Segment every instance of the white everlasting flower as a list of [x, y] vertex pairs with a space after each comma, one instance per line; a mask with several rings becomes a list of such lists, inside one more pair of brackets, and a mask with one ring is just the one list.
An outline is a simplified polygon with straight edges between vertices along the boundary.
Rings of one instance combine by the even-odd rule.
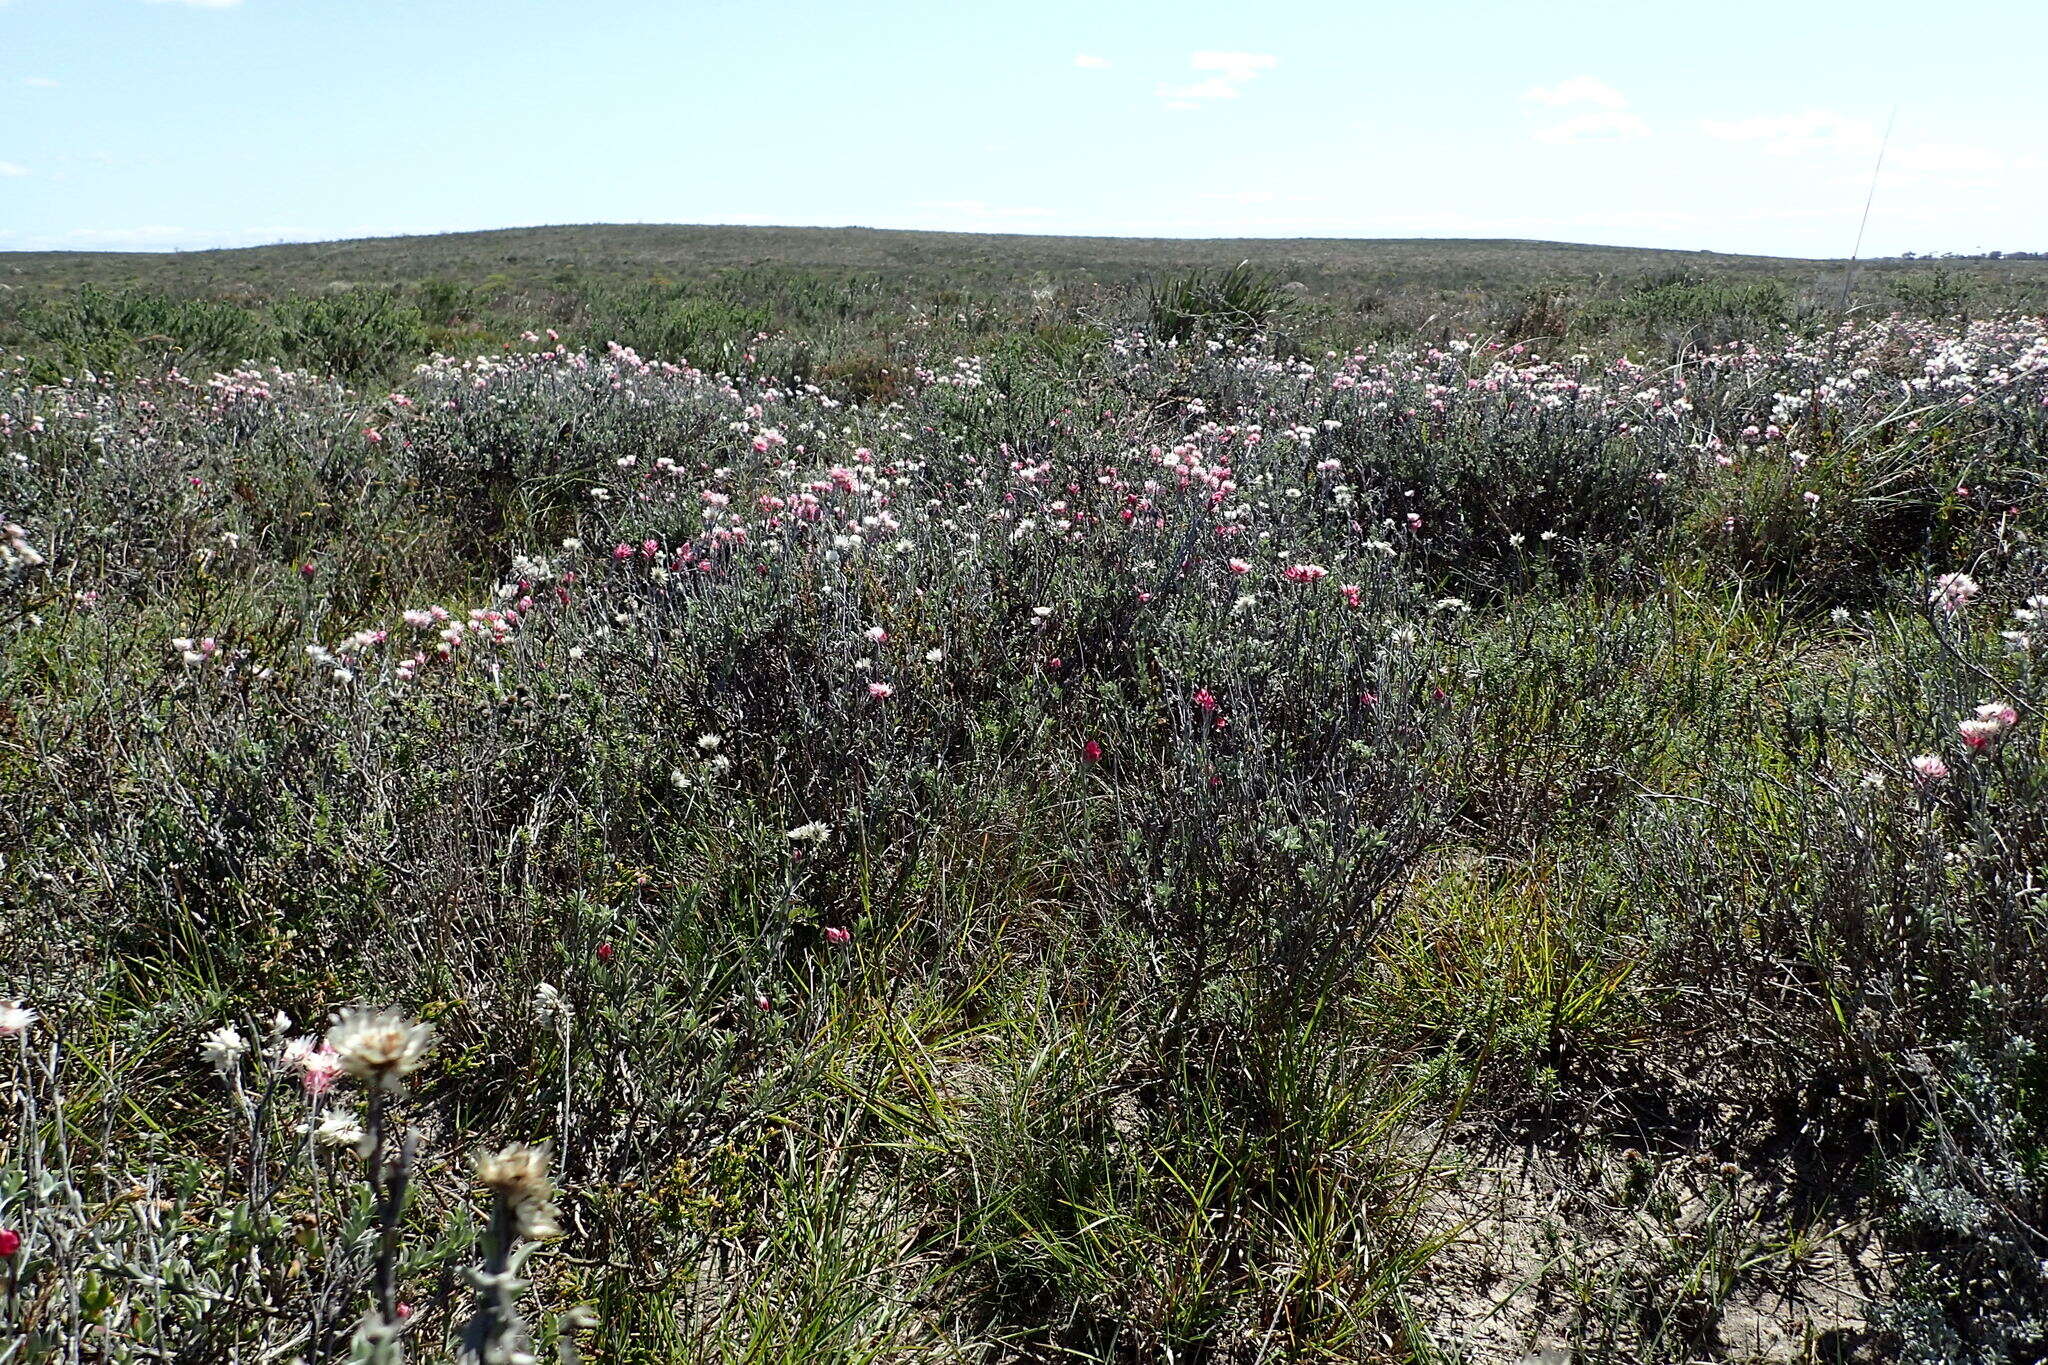
[[248, 1044], [232, 1026], [224, 1025], [207, 1035], [200, 1043], [198, 1049], [202, 1058], [224, 1073], [230, 1071], [248, 1049]]
[[830, 836], [831, 827], [822, 821], [813, 821], [787, 831], [787, 836], [791, 841], [802, 842], [822, 843]]
[[396, 1011], [346, 1010], [326, 1034], [327, 1045], [338, 1055], [342, 1067], [349, 1075], [386, 1090], [398, 1090], [404, 1077], [419, 1069], [433, 1044], [434, 1030], [430, 1024], [412, 1021]]
[[476, 1162], [477, 1181], [505, 1202], [512, 1215], [517, 1235], [528, 1240], [542, 1240], [562, 1236], [559, 1211], [552, 1202], [555, 1192], [548, 1173], [548, 1147], [514, 1143], [493, 1154], [481, 1155]]
[[720, 736], [714, 733], [706, 733], [699, 736], [695, 742], [698, 749], [707, 753], [717, 750], [723, 741]]
[[535, 1004], [540, 1013], [544, 1016], [558, 1015], [566, 1017], [569, 1012], [569, 1007], [557, 988], [545, 981], [537, 986], [535, 994]]
[[314, 1141], [320, 1146], [353, 1150], [358, 1156], [368, 1156], [369, 1138], [358, 1117], [351, 1110], [337, 1109], [326, 1113], [312, 1133]]
[[0, 1038], [24, 1036], [39, 1019], [38, 1013], [17, 999], [0, 1003]]

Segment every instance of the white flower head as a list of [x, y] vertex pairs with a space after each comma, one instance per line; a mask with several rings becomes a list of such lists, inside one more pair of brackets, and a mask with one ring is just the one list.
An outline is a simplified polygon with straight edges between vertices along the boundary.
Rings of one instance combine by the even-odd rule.
[[25, 1006], [20, 999], [0, 1003], [0, 1038], [25, 1036], [40, 1017], [36, 1011]]
[[316, 1144], [326, 1147], [353, 1150], [358, 1156], [368, 1157], [370, 1145], [369, 1138], [359, 1119], [352, 1111], [345, 1109], [334, 1109], [325, 1114], [311, 1134]]
[[552, 1202], [555, 1191], [548, 1173], [549, 1153], [546, 1146], [511, 1143], [495, 1153], [481, 1155], [476, 1162], [477, 1181], [503, 1201], [513, 1218], [518, 1236], [532, 1241], [562, 1236], [559, 1211]]
[[403, 1014], [392, 1010], [351, 1009], [343, 1012], [325, 1036], [327, 1045], [338, 1055], [343, 1071], [375, 1087], [393, 1091], [399, 1089], [404, 1077], [421, 1068], [434, 1040], [434, 1028], [430, 1024], [408, 1020]]
[[231, 1071], [249, 1046], [233, 1026], [223, 1025], [205, 1036], [199, 1045], [198, 1050], [202, 1058], [223, 1073]]

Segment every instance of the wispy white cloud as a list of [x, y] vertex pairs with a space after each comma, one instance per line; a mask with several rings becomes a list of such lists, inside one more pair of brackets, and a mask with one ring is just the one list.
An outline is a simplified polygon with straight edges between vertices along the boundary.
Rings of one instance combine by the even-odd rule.
[[1630, 140], [1650, 136], [1650, 126], [1637, 114], [1624, 110], [1605, 110], [1575, 116], [1537, 130], [1534, 135], [1540, 141], [1552, 144], [1567, 144]]
[[1235, 83], [1248, 82], [1261, 72], [1275, 68], [1279, 59], [1271, 54], [1224, 51], [1202, 51], [1191, 54], [1190, 65], [1193, 70], [1219, 72], [1219, 78]]
[[[1798, 113], [1701, 122], [1701, 130], [1712, 139], [1749, 146], [1767, 157], [1804, 160], [1834, 173], [1828, 184], [1847, 193], [1867, 185], [1884, 136], [1876, 122], [1833, 111], [1807, 110]], [[1881, 189], [1913, 188], [1932, 193], [2010, 189], [2036, 181], [2047, 164], [2036, 154], [1969, 143], [1895, 140], [1885, 147], [1879, 182]], [[1895, 203], [1887, 212], [1903, 213], [1907, 206]]]
[[1786, 157], [1845, 151], [1874, 151], [1879, 141], [1878, 129], [1869, 121], [1825, 110], [1809, 110], [1794, 114], [1754, 116], [1735, 120], [1704, 120], [1700, 126], [1708, 136], [1717, 140], [1756, 143], [1769, 155]]
[[129, 228], [103, 229], [77, 229], [65, 234], [66, 241], [88, 247], [135, 248], [147, 249], [181, 243], [191, 236], [186, 228], [164, 225], [149, 225]]
[[1080, 68], [1093, 69], [1106, 69], [1112, 66], [1111, 60], [1098, 55], [1087, 53], [1078, 53], [1073, 60], [1073, 65]]
[[26, 86], [35, 88], [50, 89], [57, 88], [60, 83], [54, 79], [43, 77], [24, 77], [21, 83]]
[[1262, 73], [1276, 68], [1280, 59], [1271, 54], [1228, 51], [1198, 51], [1190, 55], [1189, 64], [1193, 71], [1209, 73], [1204, 79], [1182, 85], [1160, 83], [1155, 92], [1171, 109], [1191, 109], [1206, 101], [1236, 98], [1243, 87]]
[[990, 220], [1036, 219], [1054, 216], [1051, 208], [1028, 206], [995, 206], [980, 200], [969, 199], [949, 201], [922, 201], [917, 207], [935, 209], [971, 218]]
[[30, 171], [20, 164], [6, 161], [0, 161], [0, 177], [20, 177], [29, 175]]
[[1536, 140], [1555, 145], [1630, 140], [1648, 136], [1651, 130], [1644, 118], [1630, 110], [1628, 97], [1612, 86], [1591, 76], [1577, 76], [1550, 86], [1536, 86], [1524, 92], [1524, 101], [1556, 109], [1590, 108], [1590, 112], [1579, 113], [1534, 130]]
[[1576, 105], [1589, 105], [1612, 110], [1626, 109], [1629, 101], [1622, 93], [1606, 83], [1590, 76], [1577, 76], [1547, 87], [1539, 86], [1526, 91], [1524, 99], [1551, 107], [1566, 107]]
[[1949, 174], [1973, 176], [1995, 176], [2011, 172], [2041, 168], [2040, 159], [2027, 157], [2015, 158], [1990, 148], [1960, 144], [1924, 143], [1896, 147], [1887, 153], [1887, 165], [1904, 170], [1935, 174]]
[[223, 9], [235, 7], [240, 4], [242, 0], [145, 0], [145, 3], [162, 4], [183, 4], [193, 8], [216, 9]]

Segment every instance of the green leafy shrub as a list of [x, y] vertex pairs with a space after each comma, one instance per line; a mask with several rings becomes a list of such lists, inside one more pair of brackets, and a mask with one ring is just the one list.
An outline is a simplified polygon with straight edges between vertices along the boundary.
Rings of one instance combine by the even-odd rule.
[[427, 322], [417, 308], [403, 302], [395, 289], [353, 288], [321, 296], [294, 296], [279, 301], [272, 310], [280, 354], [291, 363], [324, 370], [358, 381], [394, 374], [398, 367], [425, 352], [428, 342]]
[[1162, 338], [1178, 341], [1206, 337], [1236, 341], [1266, 330], [1288, 309], [1292, 300], [1278, 276], [1243, 261], [1225, 271], [1193, 271], [1154, 285], [1147, 298], [1147, 313], [1152, 331]]
[[773, 321], [767, 308], [664, 290], [629, 292], [613, 290], [598, 293], [589, 299], [585, 330], [597, 341], [623, 345], [646, 357], [689, 363], [712, 370], [736, 367], [755, 336], [770, 329]]
[[111, 290], [88, 284], [61, 302], [27, 305], [19, 320], [28, 339], [53, 351], [57, 370], [103, 372], [134, 365], [225, 365], [262, 356], [270, 341], [261, 316], [231, 302], [178, 298], [138, 289]]

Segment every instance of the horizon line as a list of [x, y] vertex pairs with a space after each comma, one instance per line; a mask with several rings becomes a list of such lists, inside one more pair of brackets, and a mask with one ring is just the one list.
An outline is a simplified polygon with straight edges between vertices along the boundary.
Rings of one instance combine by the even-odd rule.
[[[171, 256], [257, 252], [295, 247], [336, 246], [533, 232], [592, 230], [707, 230], [729, 232], [871, 233], [887, 235], [1055, 242], [1179, 243], [1191, 245], [1236, 243], [1399, 244], [1504, 244], [1689, 256], [1717, 256], [1741, 259], [1835, 264], [1849, 259], [1721, 250], [1709, 247], [1668, 247], [1544, 238], [1429, 235], [1410, 236], [1264, 235], [1191, 236], [1101, 233], [1065, 233], [800, 224], [649, 222], [558, 222], [471, 228], [380, 233], [351, 236], [292, 238], [238, 245], [169, 247], [107, 246], [0, 248], [0, 257], [37, 256]], [[1988, 253], [1912, 253], [1916, 259], [1953, 255], [1960, 259], [1988, 259]], [[1906, 260], [1902, 253], [1867, 260]]]

